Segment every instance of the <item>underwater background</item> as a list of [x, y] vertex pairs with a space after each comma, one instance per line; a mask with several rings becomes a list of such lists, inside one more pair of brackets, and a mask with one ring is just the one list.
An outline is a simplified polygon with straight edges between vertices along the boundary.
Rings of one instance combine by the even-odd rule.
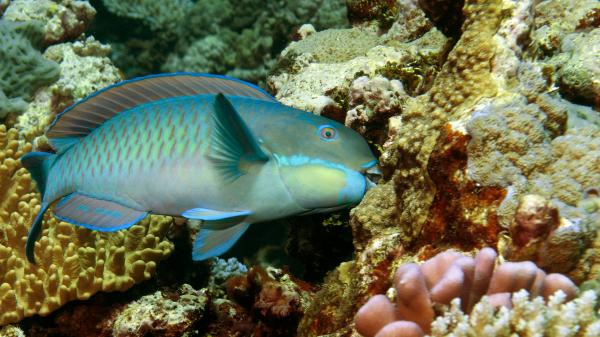
[[[284, 0], [270, 1], [248, 0], [97, 0], [0, 0], [0, 336], [423, 336], [600, 336], [600, 236], [600, 0]], [[27, 233], [41, 205], [37, 187], [19, 160], [26, 152], [52, 150], [43, 132], [57, 114], [78, 100], [113, 83], [138, 76], [180, 71], [215, 73], [236, 77], [259, 85], [284, 104], [336, 120], [358, 131], [369, 143], [379, 160], [383, 176], [357, 207], [328, 214], [292, 218], [252, 226], [237, 245], [224, 256], [204, 262], [192, 262], [189, 250], [200, 223], [153, 214], [127, 230], [104, 234], [62, 222], [47, 213], [39, 243], [37, 265], [27, 263], [24, 250]]]

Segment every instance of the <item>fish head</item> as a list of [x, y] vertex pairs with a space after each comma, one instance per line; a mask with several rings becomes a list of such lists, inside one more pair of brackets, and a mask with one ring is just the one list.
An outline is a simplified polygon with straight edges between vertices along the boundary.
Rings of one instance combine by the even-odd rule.
[[358, 204], [362, 199], [369, 183], [366, 177], [367, 171], [377, 168], [377, 160], [363, 137], [355, 131], [339, 123], [321, 116], [294, 109], [295, 113], [281, 114], [279, 122], [274, 121], [270, 123], [276, 130], [265, 130], [264, 142], [277, 162], [279, 174], [290, 195], [300, 207], [315, 212], [332, 210]]

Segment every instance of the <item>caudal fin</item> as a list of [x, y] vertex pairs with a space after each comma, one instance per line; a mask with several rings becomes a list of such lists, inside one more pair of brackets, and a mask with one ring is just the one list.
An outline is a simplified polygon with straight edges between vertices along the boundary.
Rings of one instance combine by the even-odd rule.
[[44, 214], [48, 207], [48, 203], [45, 199], [44, 196], [48, 173], [56, 157], [54, 154], [41, 152], [32, 152], [25, 155], [21, 158], [22, 166], [28, 169], [32, 177], [35, 181], [42, 196], [42, 203], [41, 208], [34, 221], [28, 235], [26, 246], [26, 254], [27, 258], [31, 263], [35, 263], [34, 254], [35, 243], [41, 232], [41, 225]]

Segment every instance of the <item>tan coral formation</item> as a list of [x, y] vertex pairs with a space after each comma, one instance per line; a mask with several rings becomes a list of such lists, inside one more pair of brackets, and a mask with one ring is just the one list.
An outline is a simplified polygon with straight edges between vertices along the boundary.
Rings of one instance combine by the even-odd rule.
[[38, 194], [35, 190], [29, 173], [20, 165], [19, 158], [31, 150], [32, 144], [19, 140], [17, 129], [7, 129], [5, 125], [0, 125], [0, 207], [0, 311], [0, 326], [37, 314], [46, 315], [69, 301], [88, 298], [98, 291], [124, 291], [138, 282], [149, 279], [154, 273], [157, 262], [167, 257], [174, 247], [165, 237], [172, 220], [168, 217], [151, 216], [125, 231], [110, 233], [100, 233], [59, 221], [48, 214], [43, 225], [43, 232], [35, 248], [38, 263], [33, 265], [26, 260], [24, 248], [29, 228], [40, 207]]

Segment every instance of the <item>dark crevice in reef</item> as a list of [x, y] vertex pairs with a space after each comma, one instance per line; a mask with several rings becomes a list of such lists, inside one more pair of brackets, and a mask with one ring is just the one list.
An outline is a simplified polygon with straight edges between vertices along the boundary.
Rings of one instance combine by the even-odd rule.
[[421, 8], [426, 14], [429, 19], [435, 24], [435, 26], [447, 36], [452, 38], [457, 41], [461, 34], [461, 26], [465, 19], [462, 10], [464, 4], [464, 0], [419, 0], [419, 4]]

